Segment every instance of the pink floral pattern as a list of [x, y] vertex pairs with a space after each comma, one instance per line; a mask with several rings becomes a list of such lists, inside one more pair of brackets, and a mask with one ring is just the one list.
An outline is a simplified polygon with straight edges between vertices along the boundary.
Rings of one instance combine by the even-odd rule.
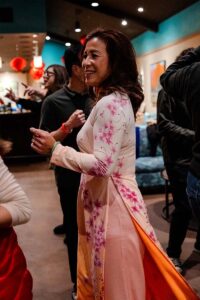
[[87, 121], [79, 133], [78, 138], [78, 145], [83, 153], [79, 153], [72, 149], [58, 145], [51, 159], [61, 166], [64, 166], [83, 173], [80, 187], [79, 196], [80, 209], [84, 216], [84, 227], [80, 232], [86, 232], [86, 241], [88, 248], [92, 250], [89, 255], [90, 259], [90, 269], [87, 273], [91, 274], [90, 283], [93, 287], [95, 300], [104, 300], [104, 265], [106, 241], [107, 222], [109, 214], [109, 206], [110, 200], [114, 202], [113, 196], [109, 194], [110, 187], [119, 195], [129, 211], [131, 217], [137, 221], [153, 242], [158, 243], [153, 230], [148, 219], [145, 205], [136, 184], [134, 174], [135, 152], [134, 146], [135, 142], [134, 135], [134, 117], [132, 107], [129, 99], [124, 95], [117, 93], [105, 97], [100, 100], [93, 109]]

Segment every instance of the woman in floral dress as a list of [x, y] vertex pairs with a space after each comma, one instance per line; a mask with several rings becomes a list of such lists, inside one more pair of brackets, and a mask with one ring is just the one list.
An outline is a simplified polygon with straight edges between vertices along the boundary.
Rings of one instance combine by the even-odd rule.
[[79, 237], [78, 260], [78, 300], [176, 300], [192, 300], [199, 299], [183, 278], [176, 270], [163, 251], [149, 222], [145, 205], [135, 179], [135, 115], [139, 106], [143, 99], [142, 91], [138, 81], [138, 75], [135, 57], [132, 46], [127, 37], [118, 31], [97, 29], [87, 36], [83, 52], [83, 65], [86, 83], [95, 91], [97, 102], [85, 124], [78, 134], [77, 140], [81, 153], [69, 147], [64, 147], [53, 139], [47, 132], [32, 128], [33, 135], [32, 146], [38, 153], [46, 153], [52, 150], [51, 163], [77, 171], [82, 173], [81, 181], [78, 198], [78, 219]]

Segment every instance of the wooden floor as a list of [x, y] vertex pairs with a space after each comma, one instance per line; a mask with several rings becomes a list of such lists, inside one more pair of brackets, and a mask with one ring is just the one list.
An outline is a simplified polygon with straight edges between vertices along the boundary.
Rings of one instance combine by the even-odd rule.
[[[63, 236], [55, 236], [52, 230], [55, 226], [61, 223], [62, 217], [59, 201], [55, 185], [53, 171], [48, 169], [48, 163], [44, 162], [37, 163], [16, 165], [9, 165], [10, 170], [14, 173], [18, 181], [22, 186], [30, 198], [32, 204], [33, 212], [31, 221], [27, 224], [16, 227], [19, 241], [27, 259], [28, 265], [33, 277], [34, 283], [34, 300], [70, 300], [71, 289], [72, 285], [70, 279], [67, 255], [66, 247], [63, 242]], [[185, 263], [186, 271], [185, 277], [194, 289], [200, 294], [200, 254], [196, 254], [192, 252], [195, 239], [195, 232], [189, 231], [183, 246], [182, 259]], [[144, 197], [148, 209], [150, 220], [163, 247], [166, 248], [168, 239], [169, 225], [161, 216], [162, 208], [164, 204], [164, 194], [157, 194], [155, 195], [145, 195]]]

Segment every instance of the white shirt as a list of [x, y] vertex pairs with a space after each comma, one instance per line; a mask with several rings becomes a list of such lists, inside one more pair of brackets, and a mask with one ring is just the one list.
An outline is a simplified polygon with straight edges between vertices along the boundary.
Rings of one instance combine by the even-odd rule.
[[29, 221], [31, 214], [31, 209], [30, 202], [28, 198], [25, 193], [17, 182], [13, 175], [11, 174], [0, 156], [0, 205], [8, 210], [12, 217], [12, 226], [17, 225], [25, 223]]

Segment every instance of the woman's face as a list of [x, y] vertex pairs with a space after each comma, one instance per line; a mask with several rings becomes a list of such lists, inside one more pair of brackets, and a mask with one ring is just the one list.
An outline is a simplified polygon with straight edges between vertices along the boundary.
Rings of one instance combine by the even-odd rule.
[[108, 54], [106, 49], [106, 45], [101, 39], [97, 38], [93, 38], [87, 42], [84, 52], [82, 64], [84, 71], [85, 77], [85, 81], [88, 86], [101, 86], [101, 83], [110, 75], [110, 71]]
[[46, 71], [45, 71], [43, 76], [44, 86], [45, 88], [50, 89], [53, 85], [55, 81], [55, 73], [53, 67], [48, 68]]

